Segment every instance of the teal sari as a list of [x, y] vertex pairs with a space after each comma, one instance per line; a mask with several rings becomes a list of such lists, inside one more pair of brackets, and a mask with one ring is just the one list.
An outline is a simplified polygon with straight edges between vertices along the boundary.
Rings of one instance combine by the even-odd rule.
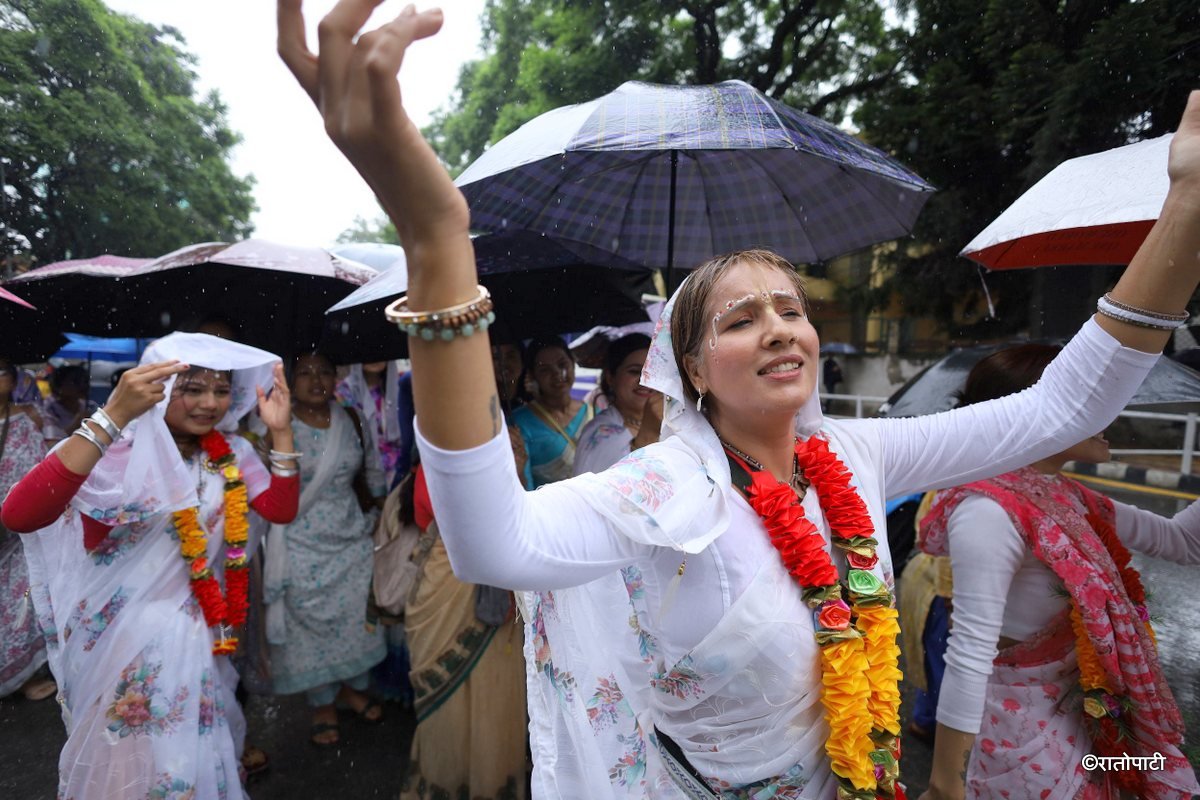
[[564, 479], [572, 476], [576, 445], [581, 428], [590, 420], [592, 415], [590, 406], [584, 404], [566, 427], [561, 427], [541, 405], [534, 401], [512, 412], [512, 421], [519, 429], [526, 445], [533, 481], [532, 488]]

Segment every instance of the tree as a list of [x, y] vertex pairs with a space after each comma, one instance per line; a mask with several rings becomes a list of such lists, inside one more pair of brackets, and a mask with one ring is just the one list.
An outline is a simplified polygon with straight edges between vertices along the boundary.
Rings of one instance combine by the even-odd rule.
[[[903, 9], [912, 12], [914, 31], [905, 48], [906, 80], [890, 83], [865, 101], [855, 117], [874, 143], [887, 149], [939, 188], [918, 221], [912, 247], [898, 252], [892, 284], [910, 312], [934, 314], [952, 328], [953, 308], [964, 296], [979, 295], [979, 276], [957, 252], [1025, 190], [1063, 160], [1165, 133], [1176, 125], [1200, 69], [1200, 7], [1192, 0], [987, 0], [910, 0]], [[1045, 269], [988, 275], [988, 284], [998, 298], [998, 322], [990, 325], [990, 333], [1008, 333], [1027, 326], [1030, 295], [1034, 293], [1049, 321], [1063, 317], [1064, 301], [1088, 297], [1093, 287], [1059, 286], [1081, 278], [1078, 269], [1065, 278]], [[1066, 327], [1078, 325], [1079, 308], [1073, 308]], [[1034, 326], [1046, 333], [1060, 333], [1047, 327]]]
[[483, 40], [488, 56], [463, 66], [457, 86], [456, 107], [437, 115], [426, 133], [451, 170], [460, 171], [487, 146], [534, 117], [553, 108], [597, 97], [632, 79], [655, 82], [705, 84], [735, 78], [744, 80], [772, 97], [830, 119], [840, 120], [853, 102], [891, 81], [900, 69], [897, 41], [900, 32], [886, 22], [882, 0], [609, 0], [603, 3], [582, 3], [563, 0], [488, 0], [483, 17]]
[[226, 162], [239, 137], [227, 127], [226, 109], [215, 92], [203, 99], [195, 98], [193, 57], [186, 53], [182, 36], [173, 28], [159, 28], [109, 10], [98, 0], [0, 0], [0, 158], [6, 190], [4, 248], [30, 251], [41, 263], [102, 252], [155, 256], [195, 241], [240, 239], [251, 233], [252, 179], [234, 176]]
[[340, 244], [367, 242], [374, 242], [401, 245], [399, 237], [394, 225], [386, 216], [381, 214], [373, 220], [368, 220], [361, 216], [356, 216], [352, 226], [339, 234], [336, 241]]

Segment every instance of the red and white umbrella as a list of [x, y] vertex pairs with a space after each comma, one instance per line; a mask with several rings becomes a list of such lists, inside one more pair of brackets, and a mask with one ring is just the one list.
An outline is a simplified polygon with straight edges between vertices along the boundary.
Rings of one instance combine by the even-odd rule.
[[1159, 216], [1169, 187], [1167, 171], [1168, 152], [1173, 133], [1157, 138], [1065, 161], [1029, 189], [959, 253], [993, 270], [1062, 265], [1127, 265]]
[[6, 300], [12, 302], [29, 309], [35, 309], [34, 306], [12, 293], [0, 287], [0, 299]]

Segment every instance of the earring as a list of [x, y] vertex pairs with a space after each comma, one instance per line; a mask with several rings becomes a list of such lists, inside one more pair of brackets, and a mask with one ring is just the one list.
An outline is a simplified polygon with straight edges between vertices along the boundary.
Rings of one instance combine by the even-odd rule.
[[703, 405], [704, 393], [699, 393], [696, 405], [696, 411], [699, 413], [703, 413]]

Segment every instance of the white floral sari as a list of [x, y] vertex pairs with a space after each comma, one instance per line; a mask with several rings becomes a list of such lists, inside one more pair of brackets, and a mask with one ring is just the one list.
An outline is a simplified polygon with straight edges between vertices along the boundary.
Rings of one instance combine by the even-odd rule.
[[[61, 518], [49, 527], [24, 538], [34, 604], [47, 641], [50, 664], [56, 678], [68, 739], [59, 760], [59, 800], [99, 800], [133, 798], [212, 800], [245, 797], [238, 775], [238, 754], [244, 734], [244, 719], [234, 698], [237, 676], [227, 657], [212, 656], [213, 636], [192, 593], [172, 521], [172, 511], [197, 504], [208, 536], [208, 557], [220, 576], [224, 519], [222, 475], [210, 469], [202, 455], [185, 462], [162, 421], [166, 401], [133, 424], [98, 464]], [[254, 386], [269, 387], [272, 354], [201, 335], [175, 334], [151, 346], [142, 363], [172, 358], [217, 369], [234, 369], [234, 403], [221, 424], [238, 419], [254, 403]], [[269, 476], [246, 441], [227, 433], [252, 499], [268, 487]], [[84, 549], [82, 519], [85, 514], [113, 527], [91, 552]]]

